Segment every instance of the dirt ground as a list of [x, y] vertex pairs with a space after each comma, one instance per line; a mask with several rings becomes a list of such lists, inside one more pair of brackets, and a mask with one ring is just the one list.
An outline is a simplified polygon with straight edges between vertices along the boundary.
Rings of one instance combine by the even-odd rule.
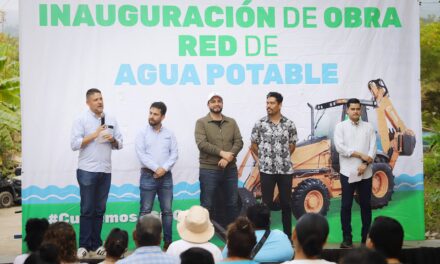
[[4, 208], [0, 209], [0, 263], [11, 263], [17, 255], [21, 254], [21, 238], [17, 239], [14, 239], [14, 235], [21, 235], [22, 227], [22, 213], [14, 213], [17, 211], [21, 211], [21, 206], [16, 206], [9, 208]]

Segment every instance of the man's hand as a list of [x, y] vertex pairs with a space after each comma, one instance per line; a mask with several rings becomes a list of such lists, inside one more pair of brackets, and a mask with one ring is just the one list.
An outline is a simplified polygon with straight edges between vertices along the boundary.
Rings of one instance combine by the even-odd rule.
[[226, 159], [222, 159], [218, 162], [218, 166], [224, 169], [228, 164], [229, 163]]
[[106, 129], [106, 127], [105, 125], [101, 125], [92, 133], [84, 137], [81, 143], [81, 148], [83, 148], [93, 141], [99, 137], [102, 132]]
[[100, 133], [106, 129], [106, 126], [104, 125], [102, 125], [98, 127], [93, 134], [93, 137], [96, 138], [100, 135]]
[[361, 159], [369, 164], [373, 162], [373, 160], [370, 156], [363, 154], [361, 155]]
[[225, 151], [220, 151], [220, 155], [221, 157], [229, 162], [231, 162], [234, 158], [234, 153]]
[[158, 178], [163, 177], [166, 173], [167, 171], [163, 168], [159, 167], [161, 168], [158, 168], [155, 172], [153, 176], [154, 178]]
[[354, 151], [351, 156], [351, 157], [355, 157], [361, 159], [363, 161], [367, 162], [369, 164], [373, 162], [373, 159], [369, 156], [365, 154], [355, 151]]
[[112, 134], [105, 134], [104, 136], [103, 134], [103, 139], [113, 144], [113, 142], [114, 144], [116, 140], [114, 138]]
[[367, 164], [362, 163], [358, 168], [358, 176], [361, 176], [363, 173], [364, 175], [364, 173], [367, 168]]

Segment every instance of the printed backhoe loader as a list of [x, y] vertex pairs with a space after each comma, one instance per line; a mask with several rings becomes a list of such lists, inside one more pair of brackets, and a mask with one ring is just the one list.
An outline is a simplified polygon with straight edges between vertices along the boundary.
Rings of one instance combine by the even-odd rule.
[[[292, 195], [292, 208], [294, 216], [298, 219], [303, 213], [312, 212], [326, 215], [330, 204], [330, 198], [341, 196], [341, 187], [339, 169], [339, 156], [335, 148], [333, 141], [334, 128], [337, 123], [346, 119], [346, 105], [347, 99], [339, 99], [313, 106], [308, 103], [311, 111], [311, 134], [307, 139], [298, 143], [292, 157], [294, 171]], [[399, 156], [409, 156], [413, 153], [416, 142], [414, 132], [405, 126], [404, 122], [399, 116], [391, 101], [388, 89], [382, 79], [378, 79], [368, 82], [368, 88], [372, 95], [372, 100], [361, 100], [361, 120], [372, 122], [376, 129], [378, 152], [372, 165], [373, 173], [372, 193], [371, 204], [373, 209], [381, 208], [387, 205], [392, 197], [394, 185], [393, 169]], [[260, 177], [258, 167], [258, 158], [249, 150], [238, 169], [240, 178], [245, 168], [252, 159], [251, 171], [245, 182], [244, 187], [257, 199], [261, 197]], [[376, 115], [371, 115], [369, 121], [368, 111], [375, 111]], [[275, 203], [278, 199], [278, 190], [275, 190]]]

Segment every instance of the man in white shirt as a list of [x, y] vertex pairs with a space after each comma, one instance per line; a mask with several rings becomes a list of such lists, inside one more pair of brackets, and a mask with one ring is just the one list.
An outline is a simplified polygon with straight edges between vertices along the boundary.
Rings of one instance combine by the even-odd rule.
[[359, 197], [361, 211], [362, 227], [362, 238], [361, 242], [365, 244], [371, 221], [371, 207], [372, 175], [372, 164], [376, 154], [376, 137], [374, 128], [371, 124], [360, 119], [361, 113], [361, 104], [358, 99], [352, 98], [346, 102], [348, 119], [336, 125], [334, 136], [334, 141], [336, 149], [339, 154], [340, 170], [340, 178], [342, 189], [341, 214], [341, 221], [343, 236], [343, 241], [340, 248], [352, 248], [351, 210], [353, 201], [354, 193], [356, 190]]
[[101, 91], [95, 88], [87, 90], [86, 97], [86, 102], [89, 109], [80, 115], [73, 123], [71, 135], [71, 147], [73, 151], [79, 150], [77, 177], [80, 189], [80, 227], [78, 257], [81, 258], [87, 257], [89, 251], [95, 251], [99, 255], [104, 255], [105, 251], [102, 245], [101, 232], [104, 214], [106, 209], [106, 205], [111, 183], [111, 153], [113, 149], [122, 149], [122, 136], [115, 118], [103, 111], [104, 105]]

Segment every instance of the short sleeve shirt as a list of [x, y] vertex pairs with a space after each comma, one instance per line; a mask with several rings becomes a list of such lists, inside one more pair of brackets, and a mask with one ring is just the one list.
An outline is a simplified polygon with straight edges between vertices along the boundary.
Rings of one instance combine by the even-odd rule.
[[292, 164], [289, 145], [295, 145], [297, 141], [297, 132], [294, 122], [283, 116], [282, 116], [278, 124], [273, 123], [268, 116], [266, 116], [257, 121], [252, 130], [251, 138], [251, 142], [258, 145], [259, 167], [261, 172], [269, 174], [292, 174], [293, 172]]

